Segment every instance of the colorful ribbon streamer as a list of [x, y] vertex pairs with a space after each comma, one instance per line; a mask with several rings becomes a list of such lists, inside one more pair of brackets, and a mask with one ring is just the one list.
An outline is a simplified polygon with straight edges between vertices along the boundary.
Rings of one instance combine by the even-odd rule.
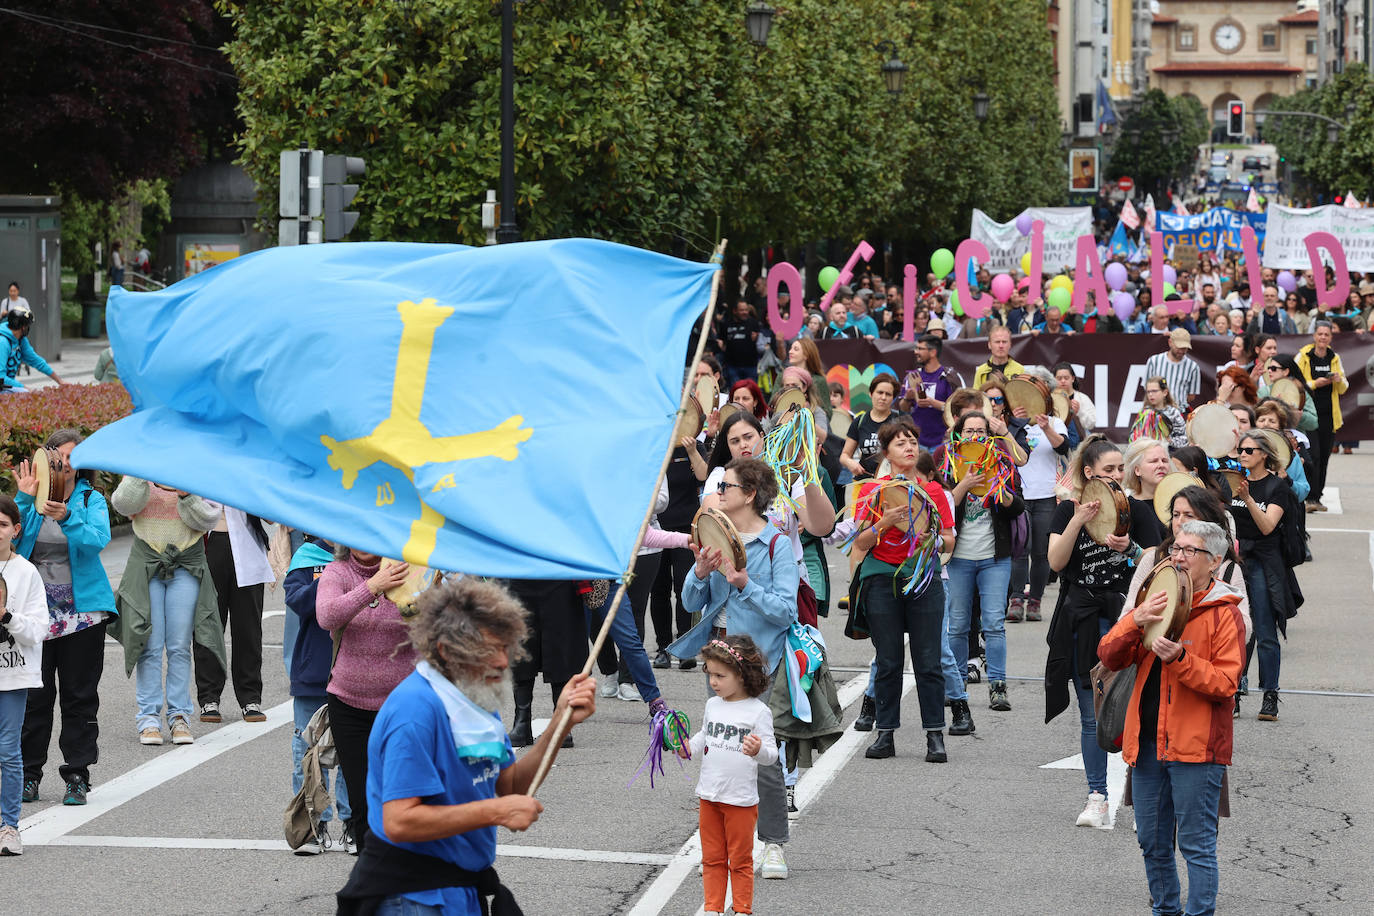
[[799, 477], [806, 485], [819, 485], [818, 449], [814, 417], [809, 409], [795, 409], [783, 415], [765, 437], [761, 459], [773, 469], [779, 483], [779, 493], [773, 504], [774, 511], [789, 510], [800, 515], [802, 507], [791, 496], [792, 488]]
[[647, 769], [652, 789], [655, 787], [654, 774], [666, 775], [663, 762], [665, 751], [671, 753], [686, 774], [678, 750], [685, 749], [690, 760], [690, 721], [686, 714], [677, 710], [663, 709], [652, 713], [649, 745], [642, 763], [629, 782], [630, 787]]
[[[944, 450], [941, 471], [945, 478], [957, 482], [968, 473], [982, 473], [988, 488], [983, 498], [983, 505], [990, 508], [995, 504], [1007, 501], [1014, 487], [1015, 473], [1013, 463], [1005, 450], [998, 445], [998, 441], [1008, 441], [1006, 437], [973, 435], [965, 437], [954, 437], [952, 433], [950, 441]], [[971, 460], [959, 453], [959, 447], [968, 443], [979, 443], [985, 446], [978, 459]]]

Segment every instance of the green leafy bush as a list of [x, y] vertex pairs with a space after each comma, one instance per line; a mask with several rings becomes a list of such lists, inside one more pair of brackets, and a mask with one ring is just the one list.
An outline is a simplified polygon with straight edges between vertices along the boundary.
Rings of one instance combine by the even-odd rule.
[[[22, 460], [29, 459], [53, 431], [64, 428], [78, 428], [86, 435], [132, 413], [132, 403], [126, 390], [118, 382], [98, 385], [62, 385], [32, 391], [0, 395], [0, 429], [6, 432], [0, 444], [0, 491], [11, 494], [16, 492], [14, 470]], [[95, 487], [108, 499], [121, 476], [99, 470], [96, 474]], [[117, 524], [126, 520], [111, 509], [111, 524]]]

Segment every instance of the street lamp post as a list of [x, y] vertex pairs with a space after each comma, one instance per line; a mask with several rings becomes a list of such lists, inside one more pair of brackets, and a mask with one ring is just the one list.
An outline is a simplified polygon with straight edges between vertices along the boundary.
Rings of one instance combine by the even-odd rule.
[[972, 96], [974, 118], [981, 124], [986, 121], [989, 115], [990, 99], [985, 92], [979, 91]]
[[747, 8], [746, 17], [747, 30], [751, 39], [758, 47], [766, 47], [772, 23], [776, 10], [763, 0], [753, 0]]
[[516, 0], [501, 0], [501, 92], [500, 105], [501, 126], [500, 222], [496, 232], [497, 243], [519, 242], [521, 237], [516, 217], [515, 188], [514, 123], [515, 116], [513, 89], [513, 50], [515, 7]]
[[889, 59], [882, 65], [881, 72], [888, 92], [894, 97], [900, 95], [903, 89], [904, 79], [908, 69], [907, 65], [901, 62], [897, 55], [897, 47], [893, 41], [885, 39], [873, 46], [875, 50], [889, 55]]

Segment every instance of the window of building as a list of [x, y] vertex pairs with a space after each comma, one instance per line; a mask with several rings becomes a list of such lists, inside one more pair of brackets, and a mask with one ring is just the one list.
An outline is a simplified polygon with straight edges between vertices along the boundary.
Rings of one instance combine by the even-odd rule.
[[1184, 51], [1189, 51], [1196, 50], [1196, 25], [1180, 25], [1177, 34], [1176, 49]]
[[1306, 88], [1315, 88], [1317, 85], [1317, 77], [1306, 77], [1305, 84]]
[[1260, 33], [1260, 46], [1262, 50], [1272, 51], [1279, 49], [1279, 39], [1278, 28], [1275, 26], [1266, 26], [1261, 28]]
[[1310, 56], [1317, 55], [1317, 42], [1315, 36], [1310, 36], [1306, 38], [1305, 53]]

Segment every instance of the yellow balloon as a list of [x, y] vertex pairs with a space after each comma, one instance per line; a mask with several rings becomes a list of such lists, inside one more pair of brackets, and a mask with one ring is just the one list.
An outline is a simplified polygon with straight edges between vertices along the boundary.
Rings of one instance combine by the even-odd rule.
[[1061, 274], [1056, 276], [1050, 281], [1050, 289], [1063, 288], [1071, 291], [1072, 287], [1072, 281], [1066, 276]]
[[1020, 266], [1023, 274], [1029, 275], [1031, 269], [1032, 259], [1032, 255], [1028, 252], [1023, 254], [1020, 260]]

